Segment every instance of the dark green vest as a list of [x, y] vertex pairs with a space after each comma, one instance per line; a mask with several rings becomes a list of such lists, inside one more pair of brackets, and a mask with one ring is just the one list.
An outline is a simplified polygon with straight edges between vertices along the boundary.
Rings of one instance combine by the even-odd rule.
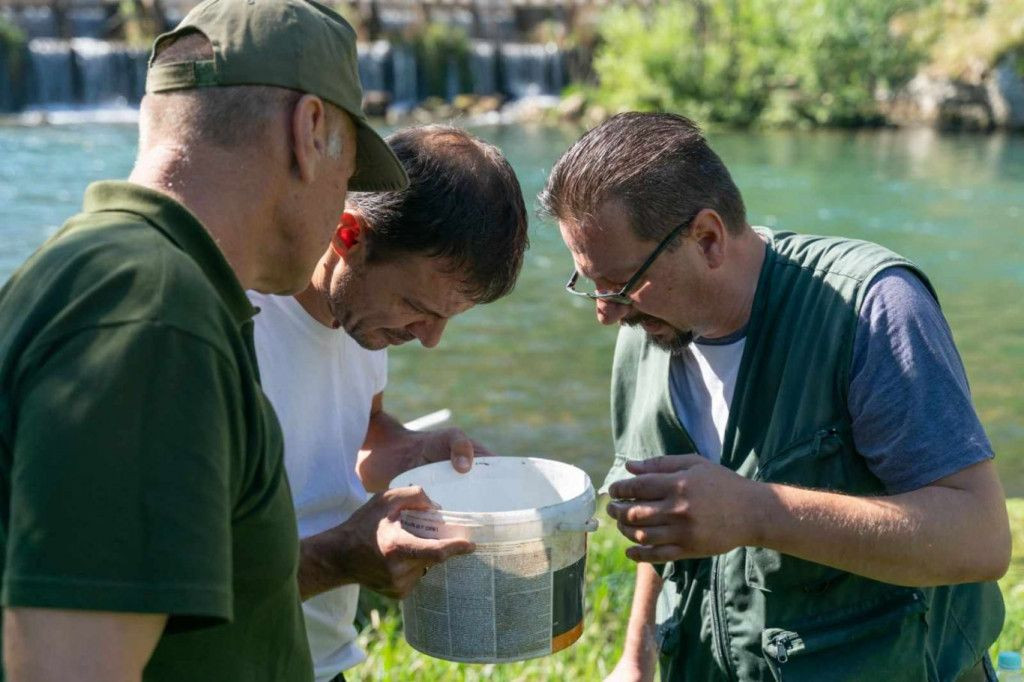
[[[994, 582], [921, 589], [886, 584], [758, 547], [743, 547], [709, 559], [678, 561], [664, 567], [665, 584], [658, 605], [663, 680], [721, 680], [867, 680], [893, 682], [953, 681], [977, 663], [1000, 632], [1004, 615], [1001, 595]], [[926, 277], [903, 258], [877, 245], [851, 240], [796, 235], [757, 228], [769, 242], [748, 325], [746, 343], [723, 442], [722, 464], [749, 478], [859, 495], [884, 495], [884, 488], [855, 449], [846, 401], [855, 330], [867, 285], [880, 270], [893, 266], [910, 267], [930, 288]], [[626, 476], [624, 461], [696, 451], [691, 439], [674, 414], [669, 389], [669, 354], [647, 343], [641, 330], [623, 328], [618, 339], [613, 370], [612, 407], [616, 460], [604, 485]]]

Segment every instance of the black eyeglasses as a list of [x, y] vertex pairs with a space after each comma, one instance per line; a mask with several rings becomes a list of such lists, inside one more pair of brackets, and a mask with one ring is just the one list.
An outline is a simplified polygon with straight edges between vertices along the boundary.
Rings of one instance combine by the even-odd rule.
[[638, 283], [645, 272], [654, 262], [657, 258], [680, 233], [691, 225], [698, 215], [694, 214], [691, 218], [679, 224], [662, 240], [648, 258], [618, 292], [610, 293], [579, 291], [574, 288], [580, 276], [578, 270], [574, 270], [565, 287], [566, 291], [574, 295], [588, 298], [597, 301], [606, 301], [622, 305], [633, 305], [628, 295]]

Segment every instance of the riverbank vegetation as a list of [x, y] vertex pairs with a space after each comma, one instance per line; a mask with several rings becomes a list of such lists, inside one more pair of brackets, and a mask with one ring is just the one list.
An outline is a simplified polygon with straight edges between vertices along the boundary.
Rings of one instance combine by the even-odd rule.
[[0, 17], [0, 59], [13, 74], [16, 70], [20, 69], [20, 65], [27, 43], [27, 39], [24, 32], [16, 26]]
[[[21, 29], [0, 17], [0, 81], [5, 81], [17, 87], [22, 84], [27, 47], [27, 37]], [[10, 94], [11, 88], [0, 87], [0, 111], [10, 110], [18, 104]]]
[[636, 109], [684, 111], [704, 122], [737, 125], [865, 126], [888, 123], [908, 83], [919, 73], [978, 85], [998, 62], [1024, 53], [1024, 0], [681, 0], [638, 6], [614, 6], [599, 16], [594, 62], [595, 83], [580, 88], [591, 106], [607, 112]]
[[[401, 617], [397, 603], [365, 592], [361, 604], [362, 630], [359, 641], [368, 654], [368, 660], [345, 674], [349, 680], [394, 680], [432, 682], [438, 680], [472, 682], [548, 682], [552, 680], [600, 680], [612, 669], [621, 652], [625, 625], [631, 602], [635, 565], [623, 555], [628, 543], [615, 529], [609, 518], [603, 516], [601, 528], [592, 536], [588, 557], [585, 628], [581, 638], [568, 649], [548, 657], [503, 665], [470, 665], [451, 663], [420, 654], [405, 643], [401, 631]], [[1007, 617], [1002, 633], [992, 650], [993, 657], [999, 651], [1024, 650], [1024, 499], [1013, 499], [1008, 502], [1014, 541], [1014, 552], [1010, 570], [1000, 582], [1007, 608]]]
[[928, 50], [927, 69], [953, 77], [974, 78], [981, 72], [1008, 58], [1013, 60], [1019, 74], [1024, 74], [1024, 0], [945, 0], [941, 2], [931, 2], [916, 11], [897, 17], [892, 26], [895, 32], [909, 36], [913, 42]]

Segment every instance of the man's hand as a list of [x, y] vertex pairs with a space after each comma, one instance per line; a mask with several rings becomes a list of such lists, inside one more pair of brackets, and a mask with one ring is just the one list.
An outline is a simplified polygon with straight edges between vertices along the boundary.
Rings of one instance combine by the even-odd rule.
[[645, 651], [641, 658], [624, 655], [620, 658], [614, 669], [604, 678], [603, 682], [653, 682], [657, 671], [657, 659], [655, 650]]
[[454, 468], [461, 473], [466, 473], [472, 468], [474, 456], [490, 456], [494, 454], [481, 444], [469, 438], [460, 428], [448, 428], [440, 430], [425, 432], [412, 432], [409, 438], [411, 444], [402, 472], [426, 464], [450, 459]]
[[421, 488], [412, 485], [377, 494], [340, 525], [302, 541], [299, 574], [300, 593], [303, 599], [344, 584], [358, 583], [391, 598], [402, 598], [410, 592], [429, 568], [453, 556], [472, 552], [475, 545], [464, 539], [433, 540], [416, 537], [401, 528], [400, 517], [402, 509], [427, 510], [435, 508]]
[[454, 468], [461, 473], [467, 473], [471, 468], [475, 456], [493, 455], [488, 449], [471, 439], [457, 427], [423, 432], [407, 430], [399, 421], [383, 410], [383, 393], [378, 393], [373, 400], [367, 434], [358, 457], [356, 471], [366, 490], [371, 493], [386, 490], [395, 476], [427, 463], [450, 460]]
[[727, 468], [694, 454], [665, 456], [627, 463], [626, 468], [636, 477], [615, 482], [608, 491], [614, 499], [607, 506], [608, 514], [616, 519], [619, 531], [638, 545], [627, 549], [627, 556], [634, 561], [661, 562], [720, 554], [744, 545], [755, 544], [756, 530], [754, 522], [759, 512], [754, 502], [758, 484], [742, 477]]
[[450, 460], [454, 468], [461, 473], [467, 473], [471, 468], [475, 456], [488, 456], [492, 454], [486, 447], [471, 439], [459, 428], [450, 428], [433, 431], [420, 432], [407, 430], [395, 419], [380, 408], [380, 393], [375, 400], [375, 409], [372, 413], [366, 438], [359, 454], [356, 469], [365, 489], [369, 492], [379, 492], [387, 489], [394, 477], [409, 470], [428, 463]]

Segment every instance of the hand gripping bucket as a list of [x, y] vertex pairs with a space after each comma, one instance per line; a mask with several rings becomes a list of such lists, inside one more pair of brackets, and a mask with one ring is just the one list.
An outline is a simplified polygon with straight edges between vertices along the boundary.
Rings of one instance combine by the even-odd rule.
[[587, 473], [566, 463], [536, 458], [490, 457], [476, 459], [470, 473], [458, 474], [447, 461], [419, 467], [394, 479], [391, 488], [418, 484], [441, 509], [436, 511], [402, 511], [403, 528], [416, 535], [431, 538], [463, 537], [476, 543], [476, 551], [432, 567], [402, 604], [405, 638], [410, 645], [427, 655], [459, 662], [494, 663], [520, 660], [552, 654], [572, 644], [582, 634], [587, 533], [596, 529], [595, 494]]

